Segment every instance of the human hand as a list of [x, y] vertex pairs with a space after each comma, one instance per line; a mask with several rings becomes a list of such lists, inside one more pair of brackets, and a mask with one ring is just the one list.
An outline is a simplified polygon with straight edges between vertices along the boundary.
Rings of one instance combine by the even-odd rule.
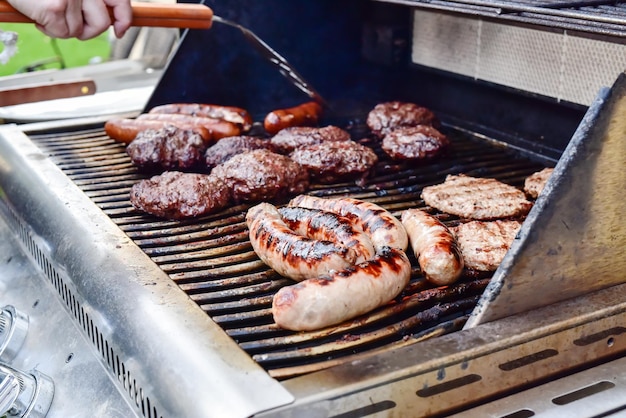
[[[11, 5], [34, 21], [38, 29], [48, 36], [58, 38], [74, 38], [85, 40], [96, 37], [113, 25], [115, 34], [118, 38], [122, 36], [130, 26], [132, 18], [132, 12], [130, 0], [7, 0]], [[109, 15], [109, 9], [113, 12]]]

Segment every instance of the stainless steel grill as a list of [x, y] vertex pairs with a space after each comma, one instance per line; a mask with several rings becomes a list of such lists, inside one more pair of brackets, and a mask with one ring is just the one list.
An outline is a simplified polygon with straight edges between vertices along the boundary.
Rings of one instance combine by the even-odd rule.
[[[284, 379], [342, 363], [355, 354], [390, 348], [460, 329], [489, 281], [489, 275], [471, 271], [461, 283], [449, 287], [433, 288], [421, 277], [415, 261], [412, 282], [395, 303], [346, 324], [316, 332], [294, 333], [281, 329], [274, 324], [271, 315], [272, 294], [291, 281], [279, 276], [258, 259], [250, 245], [244, 219], [247, 205], [235, 206], [221, 213], [195, 221], [164, 221], [136, 211], [128, 200], [130, 186], [146, 176], [137, 172], [126, 153], [124, 146], [110, 139], [98, 128], [61, 133], [30, 135], [32, 139], [67, 176], [88, 196], [204, 311], [257, 362], [274, 377]], [[363, 189], [349, 183], [314, 187], [313, 193], [320, 196], [349, 196], [376, 202], [397, 215], [405, 208], [420, 207], [436, 213], [421, 202], [420, 195], [423, 186], [441, 182], [449, 173], [494, 177], [520, 187], [526, 176], [540, 169], [542, 165], [501, 144], [490, 143], [449, 127], [452, 145], [450, 154], [438, 161], [416, 167], [400, 166], [385, 158], [382, 152], [376, 174]], [[454, 216], [437, 213], [439, 218], [450, 225], [458, 221]]]

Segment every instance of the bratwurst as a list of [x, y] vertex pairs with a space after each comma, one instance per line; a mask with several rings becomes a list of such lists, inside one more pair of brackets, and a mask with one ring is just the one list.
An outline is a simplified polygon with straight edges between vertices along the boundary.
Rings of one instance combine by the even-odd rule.
[[411, 274], [411, 264], [403, 250], [395, 248], [385, 247], [380, 249], [376, 257], [371, 260], [321, 277], [309, 279], [291, 286], [281, 288], [273, 298], [272, 311], [275, 323], [283, 328], [296, 331], [314, 330], [337, 324], [368, 312], [394, 299], [408, 284]]
[[[250, 241], [254, 250], [261, 260], [281, 275], [297, 281], [320, 276], [334, 270], [341, 270], [353, 265], [356, 260], [356, 254], [354, 250], [338, 243], [325, 240], [315, 239], [298, 234], [284, 222], [279, 211], [274, 205], [267, 203], [261, 203], [247, 210], [246, 221], [249, 231]], [[331, 238], [328, 234], [327, 238]]]
[[406, 250], [408, 246], [408, 237], [405, 229], [401, 222], [388, 211], [376, 204], [352, 198], [323, 198], [307, 195], [300, 195], [289, 201], [289, 206], [297, 206], [315, 209], [319, 209], [335, 213], [339, 215], [351, 218], [355, 224], [367, 234], [368, 234], [376, 250], [380, 249], [387, 246]]
[[435, 217], [419, 209], [409, 209], [402, 213], [401, 220], [408, 234], [411, 245], [425, 278], [436, 285], [446, 285], [454, 283], [461, 275], [464, 265], [463, 258], [455, 237], [449, 229]]

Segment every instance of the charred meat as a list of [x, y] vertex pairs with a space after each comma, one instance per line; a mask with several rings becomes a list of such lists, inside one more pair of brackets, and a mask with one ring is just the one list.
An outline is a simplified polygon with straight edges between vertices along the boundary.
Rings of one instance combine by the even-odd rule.
[[536, 199], [542, 191], [549, 177], [550, 177], [554, 170], [553, 168], [546, 168], [531, 175], [525, 179], [524, 190], [529, 197]]
[[211, 174], [223, 180], [232, 192], [235, 203], [262, 201], [289, 196], [289, 195], [302, 193], [308, 189], [309, 183], [309, 175], [306, 169], [288, 157], [265, 149], [259, 149], [236, 155], [224, 163], [217, 166], [212, 170]]
[[465, 267], [481, 271], [493, 271], [497, 269], [509, 248], [521, 226], [521, 222], [510, 220], [497, 220], [493, 221], [473, 221], [461, 224], [451, 229], [455, 234], [465, 263]]
[[289, 156], [295, 161], [300, 164], [308, 170], [311, 178], [321, 183], [331, 183], [342, 180], [355, 179], [358, 183], [362, 182], [374, 166], [379, 159], [372, 149], [357, 143], [351, 140], [348, 141], [328, 141], [317, 144], [299, 147]]
[[449, 144], [449, 141], [446, 136], [436, 129], [428, 125], [417, 125], [419, 126], [404, 127], [398, 128], [388, 133], [383, 137], [382, 144], [382, 150], [394, 160], [404, 160], [413, 161], [427, 159], [435, 157], [445, 151]]
[[230, 203], [230, 192], [226, 184], [220, 178], [210, 175], [170, 171], [141, 181], [131, 187], [130, 200], [135, 208], [158, 217], [170, 219], [182, 219], [202, 216], [225, 208]]
[[368, 114], [366, 121], [367, 125], [376, 136], [382, 137], [393, 130], [401, 127], [423, 125], [436, 125], [438, 122], [436, 116], [432, 111], [425, 107], [412, 103], [396, 101], [377, 104]]
[[248, 151], [259, 149], [269, 149], [271, 145], [269, 140], [257, 137], [247, 136], [234, 136], [221, 139], [213, 145], [208, 148], [205, 153], [205, 160], [207, 168], [210, 170], [216, 166], [225, 162], [235, 155]]
[[284, 154], [288, 154], [292, 152], [297, 148], [301, 146], [317, 144], [328, 141], [347, 141], [351, 139], [348, 132], [336, 126], [327, 126], [322, 128], [308, 127], [291, 127], [281, 130], [271, 138], [272, 147], [278, 152]]

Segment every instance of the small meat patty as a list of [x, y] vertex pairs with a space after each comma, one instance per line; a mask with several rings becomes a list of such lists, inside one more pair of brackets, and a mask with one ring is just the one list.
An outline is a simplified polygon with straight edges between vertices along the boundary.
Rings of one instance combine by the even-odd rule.
[[173, 219], [181, 219], [197, 217], [218, 211], [226, 207], [230, 202], [230, 191], [227, 186], [220, 178], [210, 175], [169, 171], [133, 185], [130, 194], [130, 200], [134, 207], [140, 210], [162, 218]]
[[315, 127], [291, 127], [283, 129], [271, 138], [271, 142], [273, 149], [277, 152], [284, 154], [289, 154], [294, 151], [297, 147], [301, 146], [317, 144], [327, 141], [347, 141], [351, 139], [348, 132], [333, 125], [319, 128]]
[[185, 171], [194, 169], [202, 166], [206, 145], [201, 136], [194, 131], [181, 129], [170, 124], [161, 129], [150, 129], [139, 132], [133, 141], [127, 146], [126, 151], [134, 165], [146, 172], [177, 170]]
[[328, 141], [317, 144], [305, 146], [301, 146], [291, 153], [290, 157], [308, 170], [311, 178], [326, 184], [341, 180], [353, 179], [357, 180], [357, 183], [362, 182], [379, 159], [372, 149], [357, 143], [351, 140], [347, 141]]
[[271, 145], [269, 140], [257, 137], [247, 136], [234, 136], [221, 139], [213, 145], [208, 148], [205, 153], [205, 159], [206, 165], [209, 170], [220, 164], [225, 162], [235, 155], [256, 149], [270, 149]]
[[544, 169], [531, 175], [525, 179], [524, 190], [529, 197], [536, 199], [542, 191], [549, 177], [550, 177], [554, 170], [553, 168], [544, 168]]
[[367, 125], [376, 136], [381, 137], [395, 129], [406, 126], [429, 125], [436, 125], [438, 121], [434, 113], [429, 109], [413, 103], [396, 101], [377, 104], [368, 114], [366, 121]]
[[497, 269], [513, 241], [521, 226], [521, 222], [510, 220], [497, 220], [493, 221], [473, 221], [450, 228], [455, 235], [461, 251], [466, 268], [469, 268], [481, 271], [493, 271]]
[[234, 156], [224, 163], [217, 166], [212, 170], [211, 174], [223, 180], [231, 190], [235, 203], [262, 201], [270, 200], [304, 192], [309, 188], [309, 175], [306, 169], [288, 157], [265, 149], [250, 151]]
[[383, 137], [382, 144], [382, 150], [394, 160], [404, 160], [413, 161], [427, 159], [435, 157], [443, 153], [449, 145], [449, 141], [446, 136], [432, 126], [426, 125], [420, 125], [408, 127], [400, 127], [388, 133]]
[[531, 209], [532, 203], [526, 199], [525, 195], [521, 190], [492, 178], [478, 178], [462, 175], [448, 175], [444, 183], [426, 187], [422, 190], [422, 197], [426, 204], [441, 211], [461, 217], [480, 220], [486, 220], [519, 216], [524, 215]]

